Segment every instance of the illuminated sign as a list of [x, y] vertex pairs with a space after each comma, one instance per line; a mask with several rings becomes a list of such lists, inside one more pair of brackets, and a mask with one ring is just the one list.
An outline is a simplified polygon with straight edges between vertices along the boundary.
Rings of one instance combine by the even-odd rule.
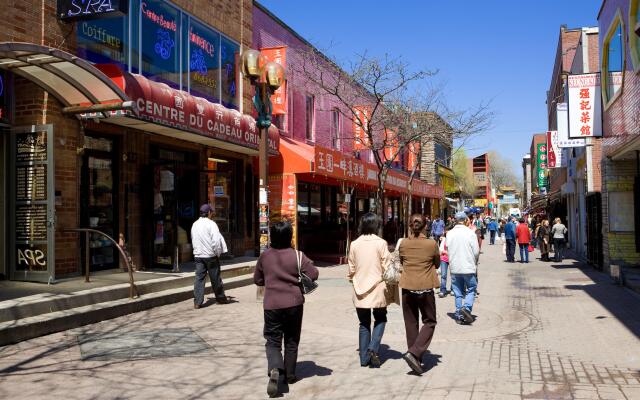
[[120, 16], [127, 14], [128, 10], [128, 0], [57, 0], [57, 14], [60, 19], [66, 21], [71, 21], [92, 19], [105, 18]]

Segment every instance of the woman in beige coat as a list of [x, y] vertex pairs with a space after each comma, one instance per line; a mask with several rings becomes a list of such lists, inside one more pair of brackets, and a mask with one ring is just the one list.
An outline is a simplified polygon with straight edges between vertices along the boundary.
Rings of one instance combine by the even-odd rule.
[[[359, 231], [360, 235], [358, 239], [351, 243], [348, 259], [349, 269], [348, 278], [353, 284], [353, 300], [359, 320], [359, 350], [361, 366], [379, 367], [381, 363], [378, 353], [387, 320], [387, 305], [393, 302], [390, 291], [382, 280], [382, 275], [391, 261], [390, 253], [386, 241], [376, 235], [380, 226], [380, 219], [374, 213], [367, 213], [360, 220]], [[373, 332], [371, 328], [371, 314], [374, 318]]]

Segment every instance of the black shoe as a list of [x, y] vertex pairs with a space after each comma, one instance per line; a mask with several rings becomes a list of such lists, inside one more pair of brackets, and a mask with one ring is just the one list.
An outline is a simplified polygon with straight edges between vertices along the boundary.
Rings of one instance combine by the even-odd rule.
[[470, 324], [473, 322], [473, 317], [471, 313], [468, 309], [464, 308], [462, 308], [461, 311], [460, 311], [465, 323]]
[[369, 363], [372, 368], [379, 368], [381, 365], [381, 361], [377, 353], [374, 352], [370, 350], [368, 352], [370, 358], [370, 362]]
[[408, 352], [403, 355], [403, 358], [414, 372], [420, 375], [424, 372], [420, 363], [417, 359], [412, 353]]
[[297, 382], [298, 380], [298, 379], [295, 375], [293, 376], [287, 376], [286, 380], [287, 384], [293, 384]]
[[270, 371], [269, 376], [269, 380], [267, 388], [267, 394], [268, 394], [270, 398], [272, 398], [278, 395], [279, 370], [276, 368], [274, 368]]
[[229, 301], [227, 297], [226, 296], [224, 297], [216, 298], [216, 303], [219, 304], [229, 304]]

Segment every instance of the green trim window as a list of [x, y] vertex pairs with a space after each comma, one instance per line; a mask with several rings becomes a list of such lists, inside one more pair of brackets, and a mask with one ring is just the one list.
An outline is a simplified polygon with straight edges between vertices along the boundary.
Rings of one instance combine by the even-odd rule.
[[622, 17], [619, 10], [612, 22], [608, 31], [604, 38], [603, 42], [602, 57], [601, 61], [602, 81], [601, 83], [604, 103], [606, 108], [619, 96], [622, 91], [622, 86], [625, 63], [625, 52], [624, 27]]
[[629, 19], [629, 29], [628, 33], [631, 58], [632, 56], [633, 67], [636, 72], [640, 72], [640, 38], [635, 33], [635, 26], [640, 23], [640, 15], [639, 10], [640, 0], [631, 0], [630, 4]]

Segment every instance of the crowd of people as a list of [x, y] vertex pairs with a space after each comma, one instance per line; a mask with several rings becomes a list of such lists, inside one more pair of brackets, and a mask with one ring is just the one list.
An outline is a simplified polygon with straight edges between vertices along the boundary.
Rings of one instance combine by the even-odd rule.
[[[520, 247], [520, 262], [528, 263], [530, 248], [539, 245], [542, 261], [547, 261], [552, 244], [556, 261], [562, 261], [566, 229], [558, 217], [551, 228], [548, 220], [537, 218], [529, 220], [512, 218], [499, 220], [480, 214], [459, 212], [445, 221], [441, 217], [429, 222], [422, 214], [413, 214], [409, 220], [409, 234], [398, 241], [391, 252], [386, 240], [378, 236], [382, 228], [382, 220], [374, 213], [366, 213], [359, 222], [359, 236], [349, 247], [347, 279], [352, 283], [352, 298], [359, 325], [359, 362], [362, 367], [379, 368], [382, 363], [379, 352], [387, 321], [387, 307], [393, 304], [401, 305], [407, 345], [403, 358], [414, 373], [423, 374], [422, 359], [431, 343], [437, 323], [435, 293], [442, 299], [453, 292], [455, 308], [454, 319], [459, 324], [468, 325], [474, 322], [473, 307], [478, 291], [478, 263], [485, 234], [489, 233], [489, 246], [501, 241], [508, 262], [515, 262], [515, 243]], [[307, 282], [318, 280], [319, 273], [312, 260], [292, 246], [293, 228], [289, 222], [283, 221], [270, 225], [270, 246], [257, 260], [253, 282], [263, 290], [264, 328], [268, 380], [267, 393], [271, 398], [280, 395], [280, 382], [291, 384], [297, 382], [296, 367], [300, 339]], [[218, 304], [228, 302], [220, 277], [219, 256], [227, 249], [224, 240], [212, 219], [212, 210], [207, 204], [200, 208], [201, 218], [193, 226], [194, 255], [196, 260], [196, 279], [194, 285], [194, 306], [197, 310], [203, 306], [204, 281], [209, 273]], [[448, 275], [451, 280], [447, 289]]]

